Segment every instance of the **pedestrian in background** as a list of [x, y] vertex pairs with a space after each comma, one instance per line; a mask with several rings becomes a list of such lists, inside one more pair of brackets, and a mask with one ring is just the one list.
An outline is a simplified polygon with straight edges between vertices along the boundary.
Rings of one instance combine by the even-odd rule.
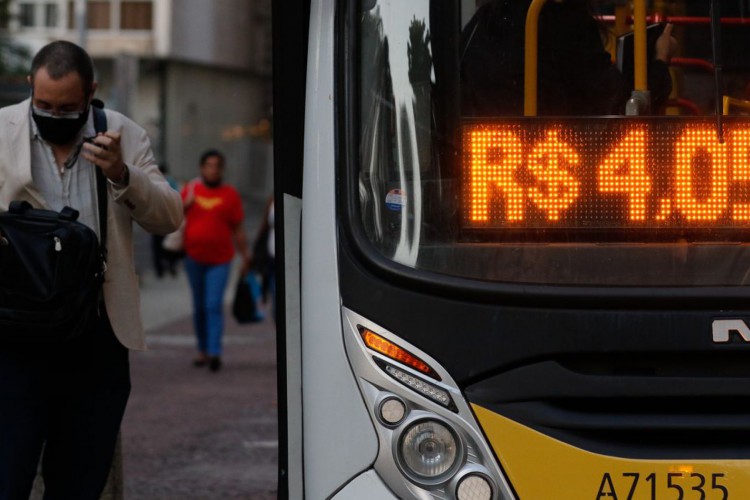
[[81, 47], [63, 40], [45, 45], [33, 58], [30, 75], [31, 98], [0, 110], [0, 210], [7, 211], [12, 200], [24, 200], [39, 208], [60, 211], [66, 205], [80, 212], [79, 221], [99, 233], [96, 168], [106, 176], [107, 235], [107, 265], [98, 315], [81, 335], [62, 344], [16, 345], [0, 343], [0, 500], [29, 498], [42, 451], [42, 473], [46, 499], [99, 499], [111, 467], [117, 435], [130, 392], [129, 349], [145, 349], [145, 335], [139, 312], [139, 290], [133, 257], [132, 222], [151, 232], [164, 234], [175, 230], [183, 220], [180, 198], [159, 172], [145, 130], [120, 113], [106, 109], [107, 132], [96, 134], [91, 106], [97, 86], [92, 60]]
[[236, 189], [224, 183], [225, 156], [217, 150], [211, 148], [200, 157], [200, 178], [192, 181], [183, 188], [182, 193], [186, 222], [184, 241], [186, 255], [184, 264], [192, 294], [194, 327], [197, 339], [198, 355], [193, 362], [195, 366], [208, 366], [211, 371], [217, 371], [221, 368], [222, 338], [224, 325], [223, 298], [236, 248], [242, 260], [240, 273], [245, 274], [249, 268], [250, 254], [246, 235], [243, 226], [244, 212], [241, 199]]
[[275, 261], [275, 227], [274, 198], [272, 195], [266, 204], [261, 225], [254, 241], [253, 248], [253, 253], [250, 266], [252, 270], [256, 270], [262, 276], [262, 291], [264, 304], [268, 301], [269, 295], [271, 300], [271, 310], [274, 323], [276, 320], [276, 284]]
[[[154, 268], [157, 278], [161, 279], [167, 271], [173, 276], [177, 275], [177, 265], [183, 254], [180, 252], [175, 252], [164, 248], [163, 244], [165, 236], [158, 234], [152, 234], [151, 239], [152, 253], [152, 257]], [[178, 193], [180, 189], [177, 183], [171, 175], [169, 175], [167, 164], [160, 164], [159, 169], [165, 177], [169, 184]]]

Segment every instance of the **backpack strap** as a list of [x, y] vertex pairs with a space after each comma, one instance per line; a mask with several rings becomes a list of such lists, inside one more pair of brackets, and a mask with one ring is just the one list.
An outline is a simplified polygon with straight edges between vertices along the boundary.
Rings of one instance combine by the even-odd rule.
[[[107, 255], [106, 239], [107, 231], [107, 183], [104, 175], [100, 168], [94, 167], [96, 173], [97, 195], [97, 200], [100, 231], [100, 245], [103, 258], [106, 267]], [[93, 111], [94, 127], [97, 134], [106, 132], [107, 128], [107, 119], [105, 111], [103, 109], [103, 103], [97, 99], [93, 99], [91, 109]]]

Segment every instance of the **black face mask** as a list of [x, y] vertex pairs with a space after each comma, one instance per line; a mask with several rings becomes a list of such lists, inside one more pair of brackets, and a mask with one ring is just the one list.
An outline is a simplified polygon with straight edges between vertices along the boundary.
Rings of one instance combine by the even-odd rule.
[[211, 188], [216, 188], [222, 185], [222, 181], [220, 180], [208, 182], [205, 178], [202, 178], [202, 181], [205, 186]]
[[53, 144], [60, 145], [70, 144], [87, 121], [89, 112], [89, 106], [75, 118], [57, 117], [44, 116], [37, 114], [32, 105], [32, 116], [43, 139]]

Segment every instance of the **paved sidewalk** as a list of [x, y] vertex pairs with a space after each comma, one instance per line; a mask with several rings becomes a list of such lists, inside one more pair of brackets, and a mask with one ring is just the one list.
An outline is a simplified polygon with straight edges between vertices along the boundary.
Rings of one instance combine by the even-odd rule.
[[[166, 276], [159, 280], [146, 271], [141, 282], [142, 314], [146, 326], [149, 351], [130, 353], [133, 388], [122, 428], [125, 493], [126, 500], [194, 499], [198, 500], [233, 499], [269, 500], [276, 497], [278, 447], [277, 436], [275, 334], [271, 321], [249, 325], [238, 325], [227, 311], [225, 323], [223, 367], [217, 374], [191, 365], [195, 352], [188, 282], [181, 269], [176, 277]], [[225, 299], [230, 300], [236, 273], [235, 268]]]
[[154, 273], [149, 271], [142, 272], [140, 285], [141, 307], [141, 314], [146, 332], [155, 331], [160, 327], [179, 319], [187, 317], [191, 314], [190, 291], [186, 274], [182, 270], [180, 262], [178, 276], [165, 275], [162, 279], [157, 279]]

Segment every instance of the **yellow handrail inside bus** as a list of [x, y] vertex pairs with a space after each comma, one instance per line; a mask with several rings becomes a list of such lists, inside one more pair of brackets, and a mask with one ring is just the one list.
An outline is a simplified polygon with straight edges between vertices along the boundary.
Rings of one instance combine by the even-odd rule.
[[[547, 0], [532, 0], [527, 13], [525, 29], [524, 88], [524, 116], [537, 116], [538, 64], [538, 24], [540, 12]], [[634, 0], [634, 62], [635, 90], [648, 90], [647, 81], [647, 58], [646, 25], [647, 15], [646, 0]]]
[[618, 36], [622, 35], [628, 31], [627, 19], [630, 15], [630, 4], [617, 4], [615, 8], [614, 28], [613, 32], [608, 35], [608, 47], [612, 61], [616, 60], [616, 53], [617, 45], [616, 41]]
[[733, 107], [738, 108], [744, 111], [750, 112], [750, 101], [748, 100], [739, 99], [724, 95], [723, 98], [723, 114], [727, 116], [730, 112], [730, 108]]
[[630, 5], [626, 4], [619, 4], [615, 6], [614, 34], [616, 37], [622, 35], [628, 31], [627, 23], [627, 19], [630, 14]]
[[647, 54], [646, 25], [647, 19], [646, 0], [634, 0], [634, 24], [633, 28], [634, 32], [634, 61], [635, 65], [634, 70], [634, 87], [636, 91], [643, 91], [648, 90], [647, 77]]
[[536, 116], [537, 112], [538, 44], [538, 21], [541, 10], [547, 0], [533, 0], [527, 13], [525, 30], [524, 91], [524, 116]]

